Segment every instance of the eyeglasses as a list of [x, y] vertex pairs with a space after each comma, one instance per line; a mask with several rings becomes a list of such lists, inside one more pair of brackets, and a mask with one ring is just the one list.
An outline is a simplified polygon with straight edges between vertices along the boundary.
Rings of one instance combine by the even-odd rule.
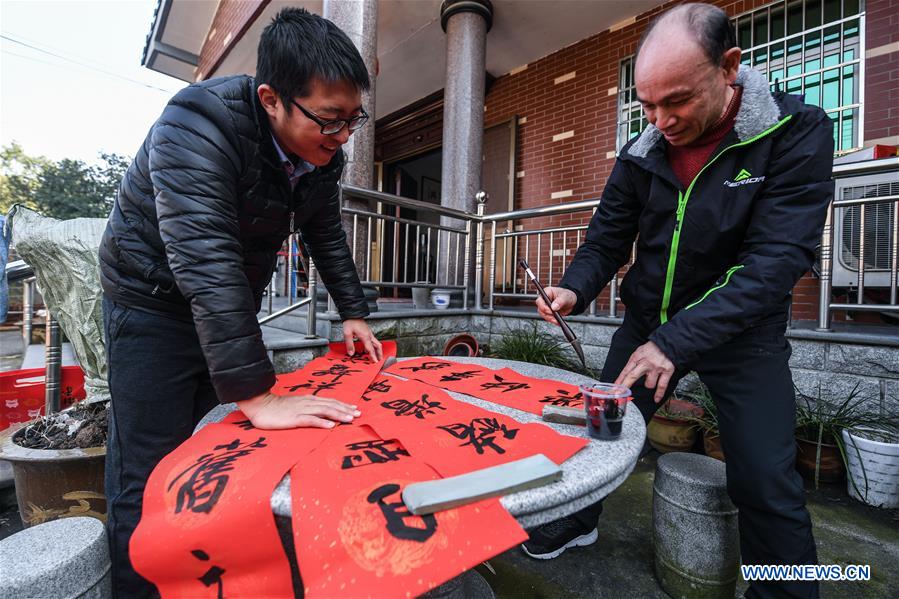
[[321, 135], [334, 135], [342, 131], [345, 126], [352, 132], [356, 131], [367, 123], [369, 116], [364, 109], [360, 109], [362, 113], [348, 119], [338, 119], [326, 120], [312, 112], [306, 109], [293, 99], [291, 99], [291, 103], [295, 105], [305, 116], [320, 126]]

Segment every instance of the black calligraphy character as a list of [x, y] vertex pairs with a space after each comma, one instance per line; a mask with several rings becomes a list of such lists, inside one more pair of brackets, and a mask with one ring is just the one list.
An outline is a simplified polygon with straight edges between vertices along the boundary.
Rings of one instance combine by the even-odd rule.
[[389, 379], [383, 377], [383, 379], [375, 381], [371, 383], [362, 397], [364, 401], [369, 401], [373, 398], [367, 396], [370, 393], [388, 393], [392, 389], [392, 385], [389, 384]]
[[[223, 599], [224, 597], [222, 576], [225, 572], [225, 570], [213, 564], [198, 580], [203, 583], [207, 588], [214, 584], [218, 584], [217, 593], [218, 599]], [[198, 549], [190, 551], [193, 556], [202, 561], [209, 561], [210, 557], [206, 552]]]
[[428, 401], [428, 394], [423, 394], [420, 400], [411, 401], [404, 399], [398, 399], [380, 404], [384, 407], [394, 411], [395, 416], [413, 416], [419, 419], [424, 419], [426, 415], [435, 413], [434, 410], [446, 410], [439, 401]]
[[562, 389], [558, 389], [555, 395], [551, 394], [546, 396], [539, 401], [542, 403], [548, 403], [555, 406], [570, 407], [578, 407], [583, 405], [583, 400], [582, 393], [578, 392], [572, 395], [566, 390]]
[[510, 429], [505, 424], [501, 424], [496, 418], [479, 418], [472, 420], [470, 424], [460, 423], [436, 427], [447, 432], [461, 440], [468, 440], [459, 447], [471, 445], [478, 454], [484, 454], [484, 448], [488, 447], [499, 454], [504, 454], [505, 450], [497, 442], [496, 437], [500, 432], [505, 439], [511, 440], [515, 438], [519, 429]]
[[341, 468], [346, 469], [367, 465], [385, 463], [399, 460], [401, 456], [410, 456], [410, 454], [401, 446], [397, 440], [377, 440], [373, 441], [366, 441], [347, 444], [345, 449], [356, 452], [362, 451], [362, 455], [348, 455], [344, 456]]
[[167, 493], [186, 473], [191, 473], [178, 489], [176, 501], [175, 514], [180, 513], [185, 509], [198, 513], [208, 513], [214, 508], [225, 489], [229, 480], [228, 472], [232, 471], [237, 460], [252, 453], [256, 449], [266, 447], [265, 437], [259, 437], [256, 441], [243, 443], [238, 438], [228, 444], [215, 446], [212, 453], [201, 455], [195, 463], [177, 475], [167, 487]]
[[339, 361], [343, 363], [357, 364], [364, 363], [373, 363], [376, 361], [372, 358], [370, 358], [368, 353], [364, 352], [359, 352], [352, 355], [344, 355]]
[[339, 380], [341, 378], [350, 374], [362, 372], [361, 370], [352, 370], [345, 364], [333, 364], [326, 370], [322, 370], [313, 372], [312, 375], [316, 377], [333, 376], [335, 381]]
[[498, 375], [494, 375], [496, 382], [489, 382], [481, 384], [481, 390], [502, 389], [502, 393], [524, 389], [529, 389], [531, 386], [525, 383], [516, 382], [504, 379]]
[[[421, 517], [412, 515], [401, 500], [393, 503], [387, 503], [383, 501], [389, 496], [399, 492], [400, 486], [392, 483], [380, 486], [371, 492], [366, 500], [370, 503], [377, 504], [385, 518], [388, 532], [396, 539], [414, 541], [422, 543], [428, 540], [435, 533], [437, 526], [436, 518], [432, 513]], [[414, 518], [422, 523], [425, 527], [411, 526], [406, 523], [406, 518]]]
[[254, 425], [252, 424], [250, 420], [242, 420], [234, 423], [234, 425], [246, 431], [255, 429]]
[[312, 395], [315, 396], [321, 391], [332, 390], [337, 387], [338, 381], [319, 381], [315, 383], [310, 382], [294, 385], [289, 388], [289, 392], [293, 393], [301, 389], [312, 389]]
[[400, 368], [400, 370], [411, 370], [412, 372], [437, 370], [450, 367], [452, 363], [439, 361], [426, 361], [417, 366], [414, 365]]
[[441, 376], [440, 382], [452, 382], [464, 380], [473, 378], [482, 372], [475, 370], [467, 370], [469, 371], [452, 372], [446, 375]]

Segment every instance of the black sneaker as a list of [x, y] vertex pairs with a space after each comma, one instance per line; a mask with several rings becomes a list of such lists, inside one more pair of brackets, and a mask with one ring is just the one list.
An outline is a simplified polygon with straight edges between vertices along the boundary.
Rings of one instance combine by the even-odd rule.
[[532, 558], [549, 560], [559, 556], [568, 548], [573, 547], [587, 546], [595, 543], [598, 537], [598, 532], [596, 528], [588, 529], [573, 517], [565, 517], [538, 527], [529, 533], [531, 538], [522, 545], [523, 551]]

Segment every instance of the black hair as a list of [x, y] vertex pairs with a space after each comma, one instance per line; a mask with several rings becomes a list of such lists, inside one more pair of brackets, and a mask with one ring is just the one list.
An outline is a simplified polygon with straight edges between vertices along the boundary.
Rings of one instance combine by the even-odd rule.
[[281, 98], [288, 113], [291, 108], [290, 98], [309, 96], [311, 83], [314, 78], [330, 83], [341, 81], [352, 82], [359, 90], [369, 90], [370, 82], [366, 66], [356, 47], [343, 31], [330, 21], [298, 7], [288, 7], [279, 11], [263, 31], [258, 45], [256, 83], [270, 85]]
[[657, 26], [668, 21], [679, 21], [693, 34], [697, 43], [711, 63], [717, 66], [722, 63], [724, 53], [737, 45], [735, 31], [725, 11], [713, 5], [701, 3], [689, 3], [674, 8], [655, 18], [643, 34], [637, 47], [637, 56], [640, 50]]

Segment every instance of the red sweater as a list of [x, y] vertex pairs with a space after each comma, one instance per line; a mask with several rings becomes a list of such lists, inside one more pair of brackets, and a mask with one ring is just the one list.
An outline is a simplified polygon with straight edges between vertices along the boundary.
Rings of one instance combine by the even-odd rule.
[[724, 137], [733, 129], [736, 116], [740, 106], [742, 87], [734, 86], [735, 93], [724, 114], [716, 123], [696, 140], [687, 145], [679, 146], [669, 145], [667, 151], [668, 160], [676, 176], [686, 189], [707, 162]]

